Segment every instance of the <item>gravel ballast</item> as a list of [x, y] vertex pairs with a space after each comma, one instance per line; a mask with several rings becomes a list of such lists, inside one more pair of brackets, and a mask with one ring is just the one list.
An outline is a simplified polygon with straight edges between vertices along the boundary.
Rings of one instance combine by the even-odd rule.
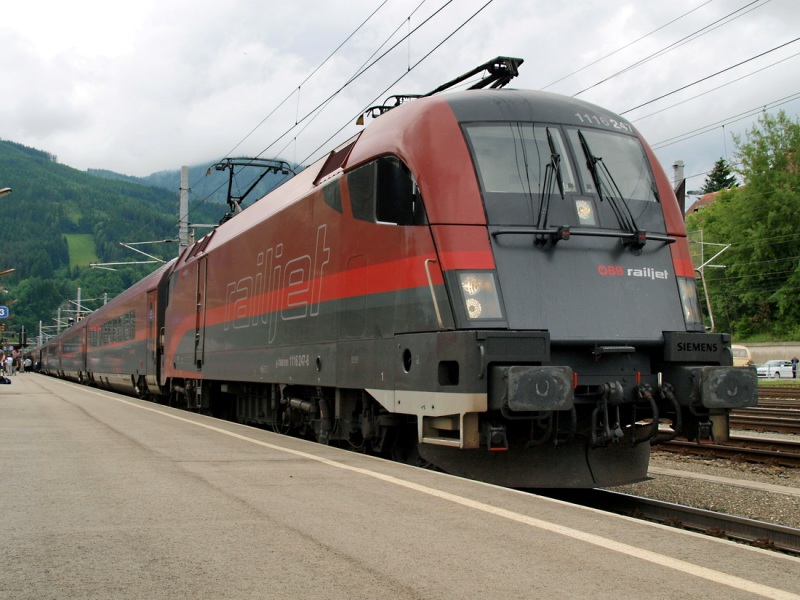
[[[800, 495], [759, 490], [706, 480], [654, 473], [652, 480], [630, 485], [612, 488], [613, 490], [663, 501], [671, 502], [796, 528], [800, 528]], [[651, 456], [651, 467], [695, 473], [745, 482], [763, 483], [790, 488], [800, 489], [800, 469], [795, 469], [694, 456], [685, 456], [654, 450]]]

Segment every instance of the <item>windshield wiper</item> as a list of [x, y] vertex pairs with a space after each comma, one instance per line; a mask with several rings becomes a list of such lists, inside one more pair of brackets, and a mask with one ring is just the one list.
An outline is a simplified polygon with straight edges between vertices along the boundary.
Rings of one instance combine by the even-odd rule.
[[[647, 237], [645, 232], [640, 231], [633, 215], [619, 188], [610, 172], [604, 163], [601, 157], [597, 157], [593, 154], [583, 133], [579, 129], [578, 134], [582, 149], [587, 161], [587, 167], [591, 175], [600, 200], [607, 199], [616, 217], [621, 229], [630, 232], [632, 238], [624, 244], [638, 251], [645, 245]], [[608, 180], [609, 193], [606, 198], [603, 194], [603, 186], [601, 175]], [[602, 170], [598, 169], [598, 163]], [[618, 203], [618, 198], [622, 205]]]
[[549, 128], [546, 128], [546, 133], [551, 156], [551, 166], [555, 173], [558, 186], [561, 198], [564, 199], [564, 188], [562, 175], [560, 167], [561, 156], [556, 151], [552, 134], [550, 132]]
[[[544, 188], [544, 192], [540, 206], [536, 226], [538, 229], [546, 229], [549, 213], [549, 206], [554, 182], [557, 183], [561, 199], [565, 199], [564, 192], [563, 180], [560, 168], [560, 163], [561, 157], [556, 151], [552, 135], [547, 127], [546, 132], [550, 153], [550, 162], [545, 166]], [[536, 245], [548, 246], [554, 244], [556, 239], [549, 235], [547, 236], [538, 236], [535, 240]]]

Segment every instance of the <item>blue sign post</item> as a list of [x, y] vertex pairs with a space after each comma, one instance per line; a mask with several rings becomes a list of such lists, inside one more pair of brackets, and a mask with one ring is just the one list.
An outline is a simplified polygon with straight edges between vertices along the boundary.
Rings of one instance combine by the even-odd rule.
[[0, 306], [0, 319], [4, 319], [8, 317], [9, 315], [9, 310], [7, 306]]

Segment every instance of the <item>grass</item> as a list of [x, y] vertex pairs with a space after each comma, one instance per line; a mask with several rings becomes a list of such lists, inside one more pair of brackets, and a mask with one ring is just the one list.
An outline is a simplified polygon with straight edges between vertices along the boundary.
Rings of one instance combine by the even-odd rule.
[[758, 378], [758, 385], [769, 386], [785, 386], [800, 387], [800, 379], [774, 378]]
[[96, 251], [92, 234], [66, 234], [66, 238], [68, 246], [70, 259], [70, 268], [81, 266], [88, 266], [89, 264], [99, 262]]

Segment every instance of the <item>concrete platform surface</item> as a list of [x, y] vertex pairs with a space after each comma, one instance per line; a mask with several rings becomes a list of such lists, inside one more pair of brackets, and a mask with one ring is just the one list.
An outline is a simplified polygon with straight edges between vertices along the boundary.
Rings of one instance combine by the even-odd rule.
[[800, 560], [732, 543], [369, 457], [37, 375], [21, 373], [0, 391], [0, 599], [117, 598], [507, 599], [512, 598], [800, 598]]

